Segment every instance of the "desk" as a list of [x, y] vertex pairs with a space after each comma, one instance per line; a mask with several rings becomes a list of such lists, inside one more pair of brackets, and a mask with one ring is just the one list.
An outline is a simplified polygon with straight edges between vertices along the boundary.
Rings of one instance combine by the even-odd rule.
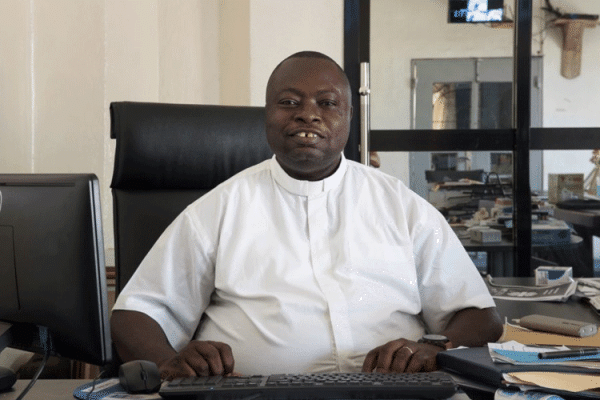
[[[25, 397], [25, 399], [32, 400], [74, 400], [73, 391], [81, 385], [85, 384], [89, 380], [75, 379], [72, 380], [66, 379], [53, 380], [43, 379], [37, 381]], [[18, 380], [12, 390], [0, 393], [0, 400], [15, 400], [21, 392], [27, 385], [30, 380]]]
[[[40, 380], [32, 387], [30, 391], [24, 398], [28, 400], [74, 400], [73, 391], [79, 386], [90, 381], [77, 379], [71, 380], [62, 380]], [[15, 385], [11, 391], [0, 393], [0, 400], [15, 400], [24, 388], [25, 388], [29, 381], [25, 380], [19, 380]], [[452, 400], [471, 400], [464, 392], [460, 392], [449, 398]]]
[[[552, 302], [539, 302], [504, 300], [496, 300], [497, 308], [501, 317], [511, 319], [530, 314], [540, 314], [571, 319], [576, 319], [600, 324], [600, 317], [587, 305], [574, 300], [570, 300], [564, 303]], [[25, 399], [32, 400], [73, 400], [74, 398], [72, 394], [75, 388], [89, 381], [80, 379], [72, 380], [39, 380], [33, 387]], [[495, 283], [502, 285], [534, 285], [534, 278], [522, 278], [500, 277], [494, 279]], [[28, 380], [19, 380], [11, 392], [0, 393], [0, 400], [15, 400], [27, 384]], [[478, 398], [488, 398], [493, 399], [493, 392], [490, 387], [484, 396], [485, 389], [482, 384], [480, 390], [469, 392]], [[452, 400], [469, 400], [468, 396], [463, 393], [459, 393], [452, 397]], [[471, 382], [471, 388], [478, 388], [479, 384]]]
[[[477, 242], [470, 239], [459, 236], [459, 240], [467, 252], [487, 252], [487, 273], [495, 277], [510, 277], [514, 276], [514, 268], [513, 253], [514, 249], [512, 241], [502, 238], [500, 242], [488, 243]], [[547, 249], [553, 247], [576, 247], [581, 245], [584, 240], [580, 237], [572, 234], [570, 243], [563, 243], [548, 245], [532, 244], [532, 254], [535, 255], [536, 251]], [[574, 272], [574, 276], [593, 276], [591, 275], [578, 275]]]
[[594, 276], [593, 243], [593, 236], [600, 236], [600, 210], [570, 210], [558, 208], [555, 208], [554, 212], [554, 216], [556, 219], [560, 219], [572, 224], [579, 236], [583, 237], [585, 252], [584, 256], [586, 269], [580, 271], [574, 271], [575, 276], [586, 276], [590, 277]]
[[508, 277], [514, 276], [513, 259], [513, 242], [502, 238], [500, 242], [485, 243], [474, 241], [468, 238], [460, 238], [461, 243], [467, 252], [487, 252], [487, 273], [495, 277], [497, 276]]

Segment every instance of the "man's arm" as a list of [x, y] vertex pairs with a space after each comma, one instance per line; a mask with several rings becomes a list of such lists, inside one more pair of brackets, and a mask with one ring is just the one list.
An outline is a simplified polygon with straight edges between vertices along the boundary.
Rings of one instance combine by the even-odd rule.
[[[397, 340], [391, 341], [370, 351], [367, 355], [363, 364], [363, 372], [408, 372], [431, 371], [438, 369], [436, 361], [436, 354], [443, 349], [431, 344], [419, 343], [402, 338]], [[494, 342], [499, 339], [503, 331], [502, 322], [495, 308], [478, 309], [474, 308], [468, 308], [459, 311], [451, 318], [445, 330], [441, 333], [449, 339], [453, 347], [463, 346], [472, 347], [482, 346], [489, 342]]]
[[497, 341], [503, 333], [503, 328], [501, 319], [497, 312], [495, 307], [481, 309], [473, 308], [469, 308], [458, 311], [451, 319], [442, 334], [448, 337], [454, 347], [462, 346], [473, 347], [482, 346], [488, 343]]
[[170, 379], [180, 376], [211, 375], [226, 375], [233, 372], [234, 361], [231, 349], [226, 343], [207, 341], [192, 341], [178, 353], [170, 344], [162, 328], [154, 319], [143, 313], [135, 311], [113, 310], [111, 318], [111, 329], [112, 339], [119, 356], [123, 362], [141, 359], [154, 362], [159, 368], [162, 379]]

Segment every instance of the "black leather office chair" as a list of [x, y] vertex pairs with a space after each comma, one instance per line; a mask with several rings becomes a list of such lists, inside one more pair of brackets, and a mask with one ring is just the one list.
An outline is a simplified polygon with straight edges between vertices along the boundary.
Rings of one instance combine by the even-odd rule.
[[267, 143], [264, 128], [264, 107], [243, 107], [130, 102], [117, 102], [110, 105], [111, 125], [111, 138], [116, 139], [115, 165], [111, 184], [113, 199], [116, 275], [116, 292], [120, 292], [144, 257], [163, 231], [186, 206], [219, 184], [238, 172], [271, 157], [272, 153]]

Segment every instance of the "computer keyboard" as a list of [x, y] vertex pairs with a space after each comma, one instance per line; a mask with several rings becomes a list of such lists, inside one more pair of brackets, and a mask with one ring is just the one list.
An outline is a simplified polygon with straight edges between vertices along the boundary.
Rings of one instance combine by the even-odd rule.
[[164, 399], [193, 399], [197, 400], [244, 399], [248, 400], [259, 399], [349, 399], [353, 398], [370, 399], [441, 399], [450, 397], [457, 391], [457, 387], [451, 376], [443, 372], [425, 372], [427, 373], [404, 374], [354, 373], [282, 374], [236, 377], [228, 376], [178, 378], [162, 386], [159, 393]]

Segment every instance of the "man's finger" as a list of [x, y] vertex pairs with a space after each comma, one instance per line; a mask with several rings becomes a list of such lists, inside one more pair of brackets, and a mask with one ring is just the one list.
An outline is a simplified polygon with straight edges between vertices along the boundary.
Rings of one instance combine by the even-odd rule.
[[394, 357], [398, 357], [399, 352], [403, 353], [407, 353], [406, 356], [410, 358], [410, 354], [406, 350], [400, 351], [405, 344], [405, 340], [398, 340], [396, 341], [392, 341], [381, 347], [377, 359], [376, 372], [380, 372], [385, 373], [390, 372], [392, 364]]
[[423, 358], [421, 357], [422, 353], [417, 348], [408, 360], [407, 359], [404, 365], [398, 368], [403, 368], [402, 371], [399, 371], [394, 368], [394, 372], [400, 372], [413, 373], [418, 372], [423, 370]]
[[202, 375], [224, 375], [225, 370], [222, 361], [220, 352], [214, 344], [216, 342], [204, 342], [196, 341], [194, 344], [194, 350], [196, 354], [193, 357], [186, 359], [198, 373]]
[[177, 377], [183, 377], [196, 376], [197, 374], [195, 370], [185, 361], [181, 355], [177, 355], [161, 365], [159, 368], [161, 375], [161, 379], [171, 380]]
[[397, 350], [394, 355], [393, 359], [387, 372], [393, 372], [397, 373], [401, 372], [405, 372], [410, 361], [415, 353], [415, 352], [411, 347], [405, 346]]
[[377, 355], [379, 348], [369, 351], [363, 363], [362, 372], [371, 373], [375, 368], [377, 360]]
[[231, 374], [234, 370], [235, 362], [234, 364], [234, 359], [231, 347], [227, 344], [222, 342], [214, 342], [210, 341], [206, 343], [210, 343], [212, 345], [218, 350], [220, 357], [221, 364], [223, 369], [223, 374]]
[[191, 353], [186, 353], [185, 360], [188, 365], [193, 369], [198, 376], [207, 376], [211, 375], [212, 369], [207, 360], [205, 355], [199, 352], [189, 352]]

